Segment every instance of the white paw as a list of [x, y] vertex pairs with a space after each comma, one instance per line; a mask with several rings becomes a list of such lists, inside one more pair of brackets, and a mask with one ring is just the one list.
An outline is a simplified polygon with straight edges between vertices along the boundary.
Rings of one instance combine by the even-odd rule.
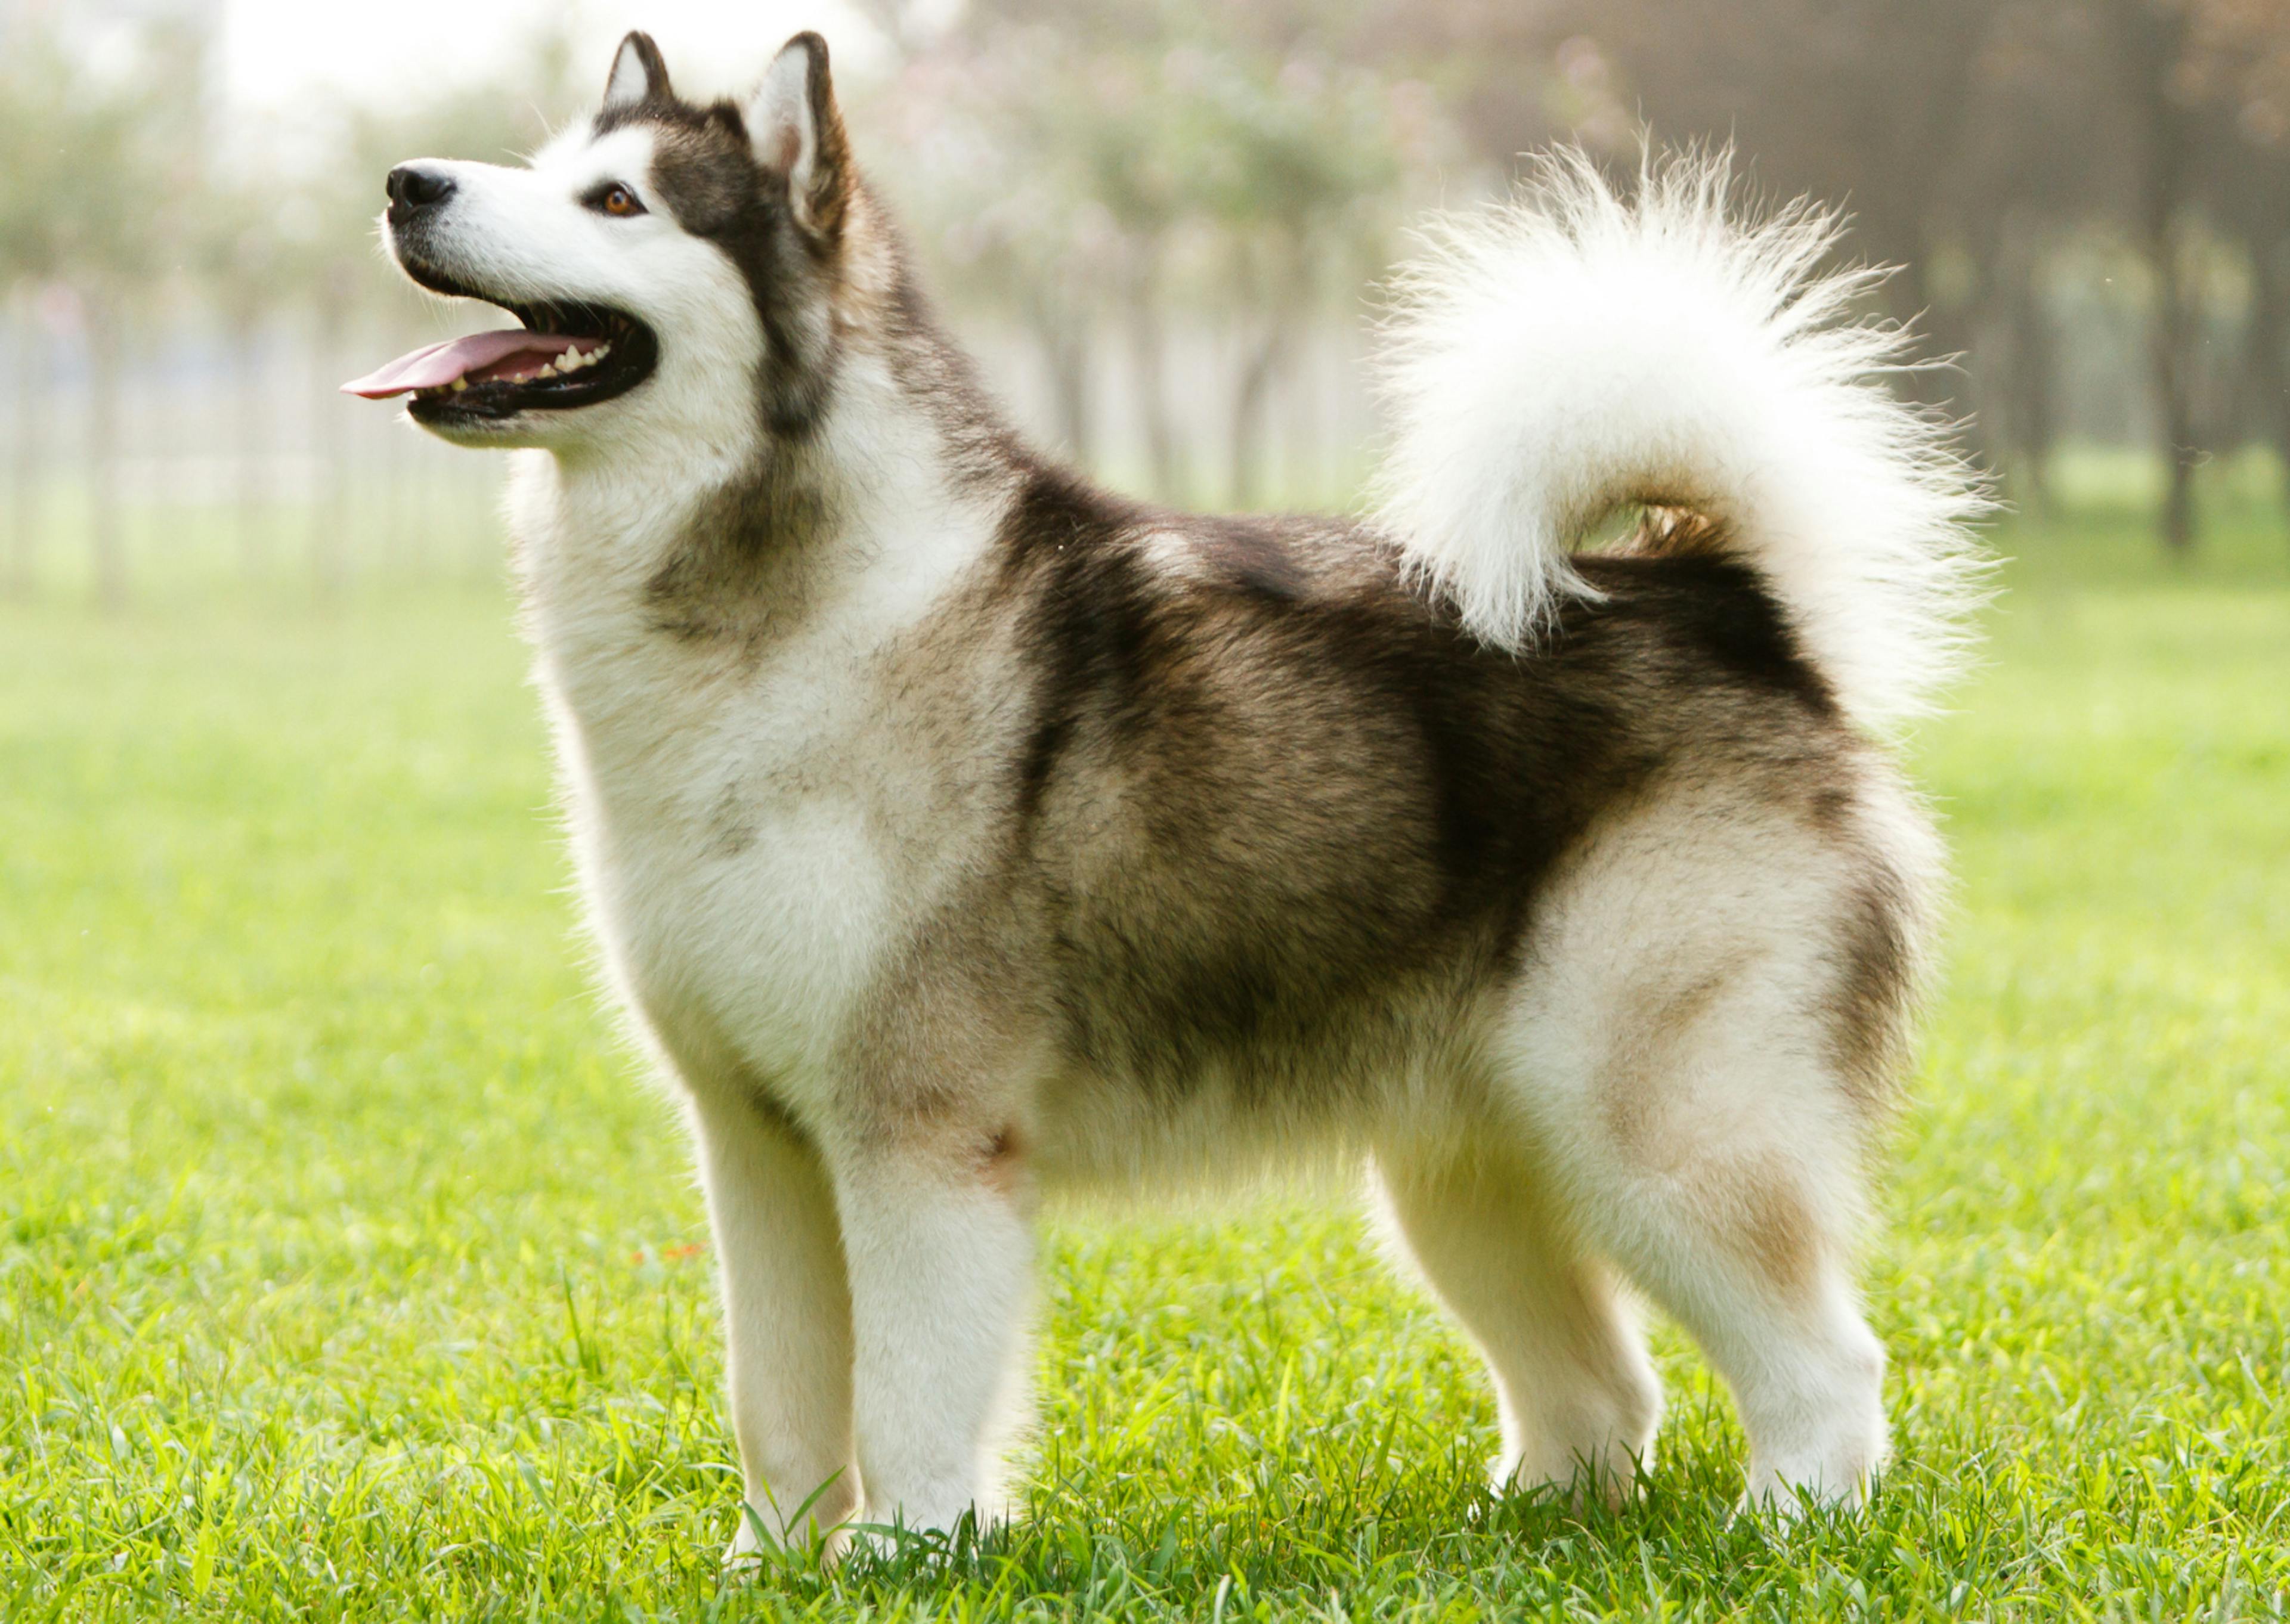
[[741, 1504], [738, 1526], [722, 1557], [722, 1568], [728, 1573], [750, 1573], [765, 1568], [815, 1563], [829, 1567], [839, 1560], [849, 1538], [847, 1529], [838, 1526], [821, 1531], [807, 1517], [795, 1532], [783, 1537], [771, 1521], [750, 1506]]
[[1611, 1512], [1641, 1494], [1643, 1476], [1651, 1469], [1651, 1459], [1642, 1461], [1617, 1448], [1603, 1448], [1590, 1454], [1568, 1457], [1564, 1464], [1501, 1454], [1489, 1460], [1490, 1484], [1496, 1494], [1533, 1493], [1550, 1487], [1566, 1491], [1572, 1506], [1579, 1511], [1592, 1495]]
[[1817, 1470], [1800, 1475], [1753, 1466], [1746, 1492], [1735, 1508], [1735, 1514], [1763, 1517], [1782, 1526], [1796, 1523], [1810, 1510], [1833, 1509], [1857, 1513], [1868, 1501], [1868, 1473], [1846, 1468], [1824, 1473]]

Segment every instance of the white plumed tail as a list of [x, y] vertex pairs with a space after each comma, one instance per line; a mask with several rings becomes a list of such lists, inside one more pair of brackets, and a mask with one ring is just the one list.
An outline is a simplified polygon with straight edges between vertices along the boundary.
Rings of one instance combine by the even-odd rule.
[[1902, 364], [1903, 332], [1854, 316], [1854, 306], [1884, 273], [1820, 268], [1841, 227], [1838, 217], [1801, 201], [1758, 220], [1729, 219], [1730, 165], [1724, 154], [1649, 162], [1636, 198], [1625, 203], [1579, 151], [1545, 159], [1514, 202], [1435, 227], [1425, 262], [1401, 276], [1377, 371], [1395, 435], [1376, 492], [1378, 515], [1421, 575], [1452, 599], [1468, 628], [1493, 645], [1524, 648], [1567, 595], [1596, 596], [1570, 564], [1570, 550], [1615, 509], [1636, 504], [1700, 516], [1677, 532], [1752, 564], [1781, 600], [1804, 648], [1853, 716], [1876, 726], [1917, 713], [1961, 661], [1984, 567], [1966, 527], [1988, 508], [1981, 478], [1947, 444], [1946, 428], [1897, 401], [1882, 380]]

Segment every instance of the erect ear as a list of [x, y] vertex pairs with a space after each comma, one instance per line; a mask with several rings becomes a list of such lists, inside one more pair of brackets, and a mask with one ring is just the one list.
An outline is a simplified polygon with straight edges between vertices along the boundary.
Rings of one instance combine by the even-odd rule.
[[672, 100], [673, 93], [664, 60], [650, 36], [637, 30], [626, 36], [616, 53], [602, 104], [607, 109], [632, 106], [645, 100]]
[[805, 32], [792, 37], [775, 58], [743, 112], [757, 161], [765, 170], [786, 177], [791, 207], [799, 224], [822, 236], [831, 237], [840, 231], [851, 179], [846, 139], [832, 92], [826, 42], [816, 33]]

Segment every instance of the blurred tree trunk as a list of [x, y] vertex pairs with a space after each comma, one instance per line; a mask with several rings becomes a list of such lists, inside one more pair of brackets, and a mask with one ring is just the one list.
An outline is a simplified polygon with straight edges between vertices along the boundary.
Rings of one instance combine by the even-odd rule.
[[1133, 356], [1136, 408], [1146, 446], [1152, 494], [1164, 500], [1178, 500], [1180, 478], [1177, 443], [1168, 411], [1166, 382], [1167, 333], [1157, 279], [1149, 268], [1132, 276], [1124, 289], [1125, 324]]
[[1292, 336], [1289, 320], [1276, 313], [1246, 348], [1236, 392], [1230, 438], [1233, 460], [1229, 504], [1237, 510], [1253, 508], [1262, 498], [1269, 396], [1273, 382], [1287, 354]]
[[116, 293], [107, 287], [90, 291], [84, 299], [84, 327], [89, 361], [88, 435], [90, 535], [97, 601], [108, 612], [124, 609], [129, 595], [122, 497], [121, 395], [124, 364], [123, 316]]
[[344, 276], [339, 268], [329, 267], [317, 281], [314, 332], [308, 361], [313, 370], [310, 398], [317, 404], [314, 430], [315, 475], [309, 535], [310, 561], [315, 588], [321, 600], [337, 600], [344, 590], [348, 574], [345, 490], [348, 418], [344, 400], [335, 393], [335, 384], [342, 375], [342, 329], [348, 308]]
[[2251, 289], [2250, 310], [2243, 333], [2239, 372], [2238, 440], [2254, 437], [2268, 446], [2276, 458], [2286, 500], [2290, 500], [2290, 357], [2285, 357], [2290, 344], [2290, 153], [2254, 143], [2238, 142], [2214, 156], [2214, 218], [2222, 228], [2234, 234], [2243, 250]]
[[1042, 323], [1037, 331], [1048, 367], [1059, 434], [1069, 456], [1085, 469], [1092, 467], [1094, 450], [1094, 422], [1091, 399], [1090, 345], [1085, 321], [1062, 315]]
[[2057, 345], [2042, 283], [2047, 242], [2038, 228], [2025, 226], [2014, 233], [1999, 260], [1998, 287], [2008, 357], [2005, 396], [2010, 447], [2021, 473], [2030, 507], [2046, 514], [2054, 508], [2048, 472], [2057, 434], [2055, 404]]
[[228, 337], [232, 372], [233, 522], [242, 572], [250, 583], [259, 579], [262, 572], [264, 547], [261, 523], [260, 356], [259, 323], [251, 311], [234, 313]]
[[2165, 548], [2176, 556], [2190, 553], [2197, 536], [2193, 477], [2201, 455], [2194, 399], [2194, 330], [2197, 314], [2177, 229], [2167, 220], [2153, 225], [2144, 246], [2156, 276], [2155, 304], [2149, 332], [2148, 362], [2166, 468], [2166, 484], [2159, 523]]
[[12, 454], [10, 553], [6, 587], [10, 596], [28, 599], [34, 591], [44, 483], [47, 476], [45, 417], [50, 372], [48, 337], [36, 310], [36, 292], [21, 300], [16, 323], [14, 420]]
[[2148, 0], [2110, 0], [2099, 11], [2111, 34], [2120, 69], [2124, 104], [2120, 116], [2134, 144], [2136, 172], [2131, 214], [2134, 240], [2153, 279], [2154, 300], [2148, 330], [2146, 365], [2167, 482], [2158, 526], [2165, 549], [2176, 556], [2190, 552], [2197, 535], [2194, 476], [2200, 456], [2194, 394], [2194, 343], [2198, 315], [2183, 235], [2198, 140], [2195, 110], [2178, 83], [2185, 57], [2187, 20], [2184, 8]]
[[2286, 345], [2290, 343], [2290, 244], [2277, 237], [2274, 241], [2254, 241], [2250, 246], [2253, 300], [2245, 356], [2246, 378], [2259, 431], [2266, 436], [2276, 456], [2286, 500], [2290, 499], [2290, 364], [2286, 364]]
[[1966, 454], [1985, 464], [1993, 464], [1998, 449], [1994, 427], [1974, 407], [1972, 366], [1980, 313], [1996, 295], [1998, 277], [1993, 233], [1980, 233], [1959, 244], [1970, 270], [1971, 282], [1953, 297], [1937, 284], [1935, 254], [1921, 251], [1907, 261], [1911, 274], [1895, 278], [1915, 287], [1920, 308], [1911, 318], [1922, 339], [1921, 349], [1930, 358], [1903, 380], [1902, 393], [1913, 402], [1952, 422], [1954, 436]]

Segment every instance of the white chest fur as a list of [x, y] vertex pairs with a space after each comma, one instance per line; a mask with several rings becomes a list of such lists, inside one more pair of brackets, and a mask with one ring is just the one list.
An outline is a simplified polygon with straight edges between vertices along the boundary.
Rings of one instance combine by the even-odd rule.
[[616, 988], [695, 1087], [732, 1069], [781, 1092], [791, 1106], [830, 1083], [833, 1051], [857, 1000], [930, 900], [950, 858], [933, 825], [938, 774], [901, 733], [900, 707], [885, 702], [885, 671], [986, 544], [981, 518], [937, 506], [837, 548], [847, 564], [813, 580], [804, 613], [760, 644], [737, 648], [664, 634], [646, 587], [686, 532], [697, 499], [616, 479], [607, 495], [586, 489], [592, 478], [536, 455], [517, 468], [511, 503], [540, 685], [554, 727], [571, 839], [593, 927]]

